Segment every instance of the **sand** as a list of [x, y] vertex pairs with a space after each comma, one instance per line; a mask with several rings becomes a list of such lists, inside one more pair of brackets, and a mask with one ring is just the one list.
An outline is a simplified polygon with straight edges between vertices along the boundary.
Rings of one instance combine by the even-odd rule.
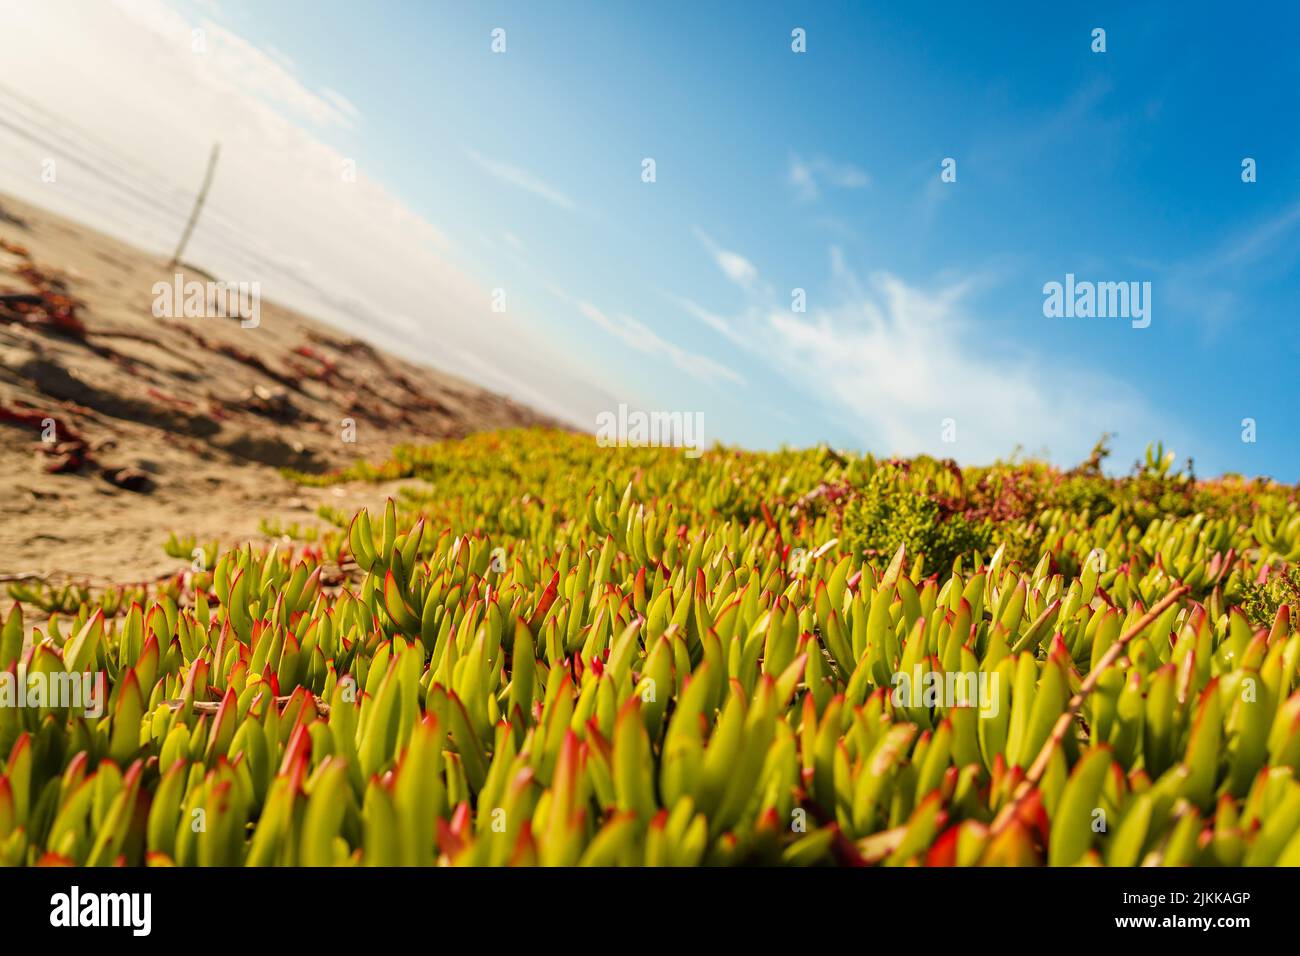
[[555, 423], [539, 413], [453, 376], [394, 357], [323, 323], [262, 300], [257, 328], [246, 328], [234, 317], [155, 318], [154, 283], [212, 279], [193, 266], [175, 269], [156, 256], [12, 198], [0, 195], [0, 581], [26, 575], [95, 585], [145, 582], [185, 568], [187, 562], [166, 555], [161, 545], [171, 531], [229, 545], [268, 540], [259, 529], [260, 519], [323, 525], [313, 512], [322, 501], [338, 508], [378, 507], [400, 484], [351, 483], [318, 490], [301, 486], [280, 475], [282, 466], [321, 474], [363, 457], [381, 461], [395, 444], [460, 436], [476, 430]]

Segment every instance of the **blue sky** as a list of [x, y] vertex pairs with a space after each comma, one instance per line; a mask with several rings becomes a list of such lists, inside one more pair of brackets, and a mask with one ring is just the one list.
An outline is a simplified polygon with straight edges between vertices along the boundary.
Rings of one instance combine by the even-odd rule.
[[[871, 6], [855, 3], [476, 3], [176, 0], [171, 6], [192, 23], [213, 23], [282, 64], [298, 85], [340, 108], [340, 122], [304, 121], [291, 97], [273, 106], [447, 239], [441, 260], [479, 289], [505, 289], [509, 316], [553, 375], [532, 380], [527, 351], [506, 354], [513, 335], [484, 310], [439, 320], [486, 330], [464, 349], [493, 364], [493, 384], [523, 382], [581, 425], [619, 400], [648, 409], [703, 411], [706, 437], [758, 448], [823, 441], [885, 453], [926, 451], [981, 463], [1020, 447], [1066, 464], [1084, 456], [1101, 431], [1116, 432], [1116, 466], [1126, 467], [1149, 440], [1163, 439], [1206, 474], [1229, 470], [1298, 480], [1295, 314], [1300, 295], [1300, 138], [1294, 134], [1300, 62], [1291, 51], [1300, 13], [1285, 4], [1267, 12], [1202, 4], [1023, 4], [992, 10], [962, 2]], [[1151, 282], [1151, 326], [1135, 330], [1126, 318], [1045, 318], [1042, 286], [1069, 273], [1093, 281]], [[412, 339], [413, 353], [452, 366], [432, 332]], [[1241, 182], [1242, 158], [1257, 160], [1258, 182]], [[957, 182], [940, 182], [941, 161], [956, 159]], [[807, 53], [791, 51], [793, 28], [806, 29]], [[1256, 419], [1257, 442], [1242, 442], [1242, 418]], [[491, 30], [506, 30], [506, 53], [491, 52]], [[792, 289], [806, 290], [807, 312], [791, 311]], [[1091, 52], [1094, 27], [1106, 29], [1106, 52]], [[640, 178], [645, 157], [656, 161], [656, 182]], [[942, 441], [944, 419], [954, 420], [956, 442]]]

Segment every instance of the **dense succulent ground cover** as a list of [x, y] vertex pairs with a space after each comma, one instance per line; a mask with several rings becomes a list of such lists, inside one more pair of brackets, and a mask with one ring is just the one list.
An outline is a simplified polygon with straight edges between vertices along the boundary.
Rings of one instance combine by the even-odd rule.
[[98, 593], [23, 587], [0, 638], [0, 667], [16, 677], [102, 671], [109, 696], [98, 718], [56, 701], [0, 708], [0, 859], [9, 864], [822, 864], [1300, 864], [1300, 635], [1292, 627], [1300, 528], [1295, 489], [1262, 481], [1196, 479], [1158, 448], [1121, 480], [1101, 475], [1103, 448], [1071, 473], [1030, 461], [967, 469], [929, 458], [892, 462], [820, 449], [763, 454], [716, 449], [695, 460], [669, 448], [600, 448], [589, 436], [521, 430], [396, 451], [391, 461], [330, 477], [420, 478], [381, 514], [330, 514], [295, 544], [227, 549], [174, 537], [166, 545], [189, 569], [155, 586]]

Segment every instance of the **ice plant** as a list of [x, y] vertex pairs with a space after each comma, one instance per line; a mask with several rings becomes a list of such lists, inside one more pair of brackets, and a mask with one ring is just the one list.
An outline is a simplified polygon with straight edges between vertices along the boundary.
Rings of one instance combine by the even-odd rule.
[[295, 865], [1070, 865], [1300, 865], [1300, 635], [1293, 627], [1292, 562], [1300, 558], [1300, 511], [1292, 489], [1264, 482], [1196, 481], [1159, 448], [1130, 478], [1107, 479], [1093, 466], [1065, 474], [1035, 462], [971, 470], [928, 459], [891, 462], [821, 450], [756, 454], [716, 449], [693, 459], [667, 448], [601, 448], [588, 436], [528, 430], [396, 450], [390, 463], [359, 466], [346, 477], [428, 479], [377, 514], [320, 512], [325, 526], [288, 530], [301, 544], [229, 549], [172, 536], [177, 576], [142, 589], [13, 588], [22, 602], [0, 625], [0, 671], [57, 686], [59, 674], [102, 672], [108, 694], [97, 717], [50, 697], [36, 706], [0, 706], [0, 860], [8, 864]]

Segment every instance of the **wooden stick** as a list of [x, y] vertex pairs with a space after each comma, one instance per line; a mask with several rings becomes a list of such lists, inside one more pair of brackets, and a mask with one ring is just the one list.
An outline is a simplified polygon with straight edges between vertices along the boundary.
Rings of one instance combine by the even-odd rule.
[[1111, 645], [1096, 666], [1090, 671], [1056, 723], [1009, 803], [1001, 810], [991, 826], [990, 836], [995, 836], [1002, 832], [1016, 816], [1020, 807], [1044, 775], [1053, 753], [1063, 740], [1076, 715], [1104, 672], [1117, 660], [1128, 643], [1138, 636], [1183, 595], [1191, 589], [1183, 583], [1177, 586], [1155, 605]]
[[220, 152], [220, 143], [214, 143], [202, 185], [197, 196], [196, 201], [174, 254], [169, 264], [169, 268], [175, 267], [180, 261], [203, 206], [212, 182], [214, 172]]
[[[192, 706], [195, 713], [216, 715], [221, 705], [221, 701], [195, 701]], [[331, 706], [322, 699], [313, 696], [317, 710], [322, 715], [328, 715]], [[169, 699], [164, 702], [173, 711], [179, 710], [185, 701], [178, 699]], [[275, 700], [276, 705], [282, 708], [291, 700], [291, 696], [278, 696]]]

